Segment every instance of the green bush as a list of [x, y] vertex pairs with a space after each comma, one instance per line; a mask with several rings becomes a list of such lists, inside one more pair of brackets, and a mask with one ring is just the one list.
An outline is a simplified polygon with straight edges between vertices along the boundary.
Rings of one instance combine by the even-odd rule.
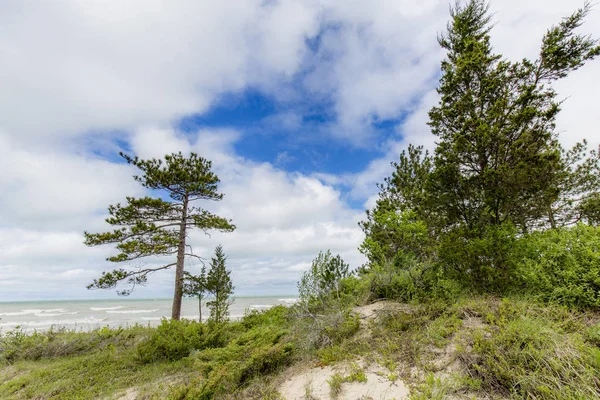
[[577, 307], [600, 307], [600, 229], [580, 224], [574, 227], [533, 233], [520, 240], [520, 249], [522, 256], [517, 268], [516, 275], [525, 290], [544, 300]]
[[514, 272], [516, 265], [515, 249], [517, 245], [517, 231], [511, 223], [505, 223], [498, 226], [487, 226], [484, 231], [471, 230], [465, 227], [453, 229], [443, 234], [439, 248], [439, 260], [445, 277], [460, 282], [474, 290], [492, 293], [502, 293], [514, 286]]
[[317, 314], [314, 314], [304, 308], [299, 304], [294, 309], [294, 319], [292, 327], [295, 339], [302, 350], [307, 351], [311, 351], [327, 347], [332, 347], [351, 337], [357, 332], [360, 327], [360, 317], [342, 304], [329, 304], [329, 308], [323, 310]]
[[293, 344], [286, 339], [287, 330], [279, 328], [273, 325], [264, 325], [256, 327], [244, 332], [239, 336], [231, 340], [227, 345], [220, 348], [206, 348], [196, 353], [190, 357], [190, 361], [200, 376], [187, 384], [174, 387], [169, 394], [169, 398], [176, 399], [210, 399], [221, 398], [241, 390], [257, 377], [263, 377], [278, 370], [289, 363], [293, 354]]
[[263, 311], [253, 310], [246, 312], [241, 321], [242, 325], [247, 329], [262, 325], [270, 325], [285, 326], [288, 324], [289, 314], [289, 308], [285, 306], [279, 305]]
[[182, 320], [180, 321], [163, 319], [158, 327], [154, 330], [149, 338], [138, 345], [137, 351], [140, 361], [146, 363], [164, 360], [172, 361], [181, 359], [188, 356], [193, 350], [221, 344], [218, 339], [215, 331], [210, 331], [206, 325], [194, 321]]
[[463, 285], [456, 280], [446, 275], [439, 265], [421, 262], [413, 259], [410, 266], [405, 265], [403, 269], [398, 269], [393, 263], [387, 263], [383, 265], [374, 265], [362, 276], [362, 280], [367, 283], [370, 293], [368, 300], [391, 299], [404, 302], [442, 300], [447, 301], [456, 299], [464, 290]]
[[338, 255], [334, 257], [329, 250], [326, 252], [319, 252], [318, 256], [312, 261], [311, 268], [302, 275], [301, 279], [298, 283], [299, 301], [309, 306], [321, 307], [326, 300], [333, 295], [339, 298], [341, 291], [341, 280], [349, 276], [349, 265]]

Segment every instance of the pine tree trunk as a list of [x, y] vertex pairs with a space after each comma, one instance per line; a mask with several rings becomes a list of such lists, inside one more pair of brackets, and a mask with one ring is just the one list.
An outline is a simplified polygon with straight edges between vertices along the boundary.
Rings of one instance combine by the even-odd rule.
[[556, 229], [557, 226], [556, 223], [554, 215], [554, 211], [553, 211], [551, 206], [549, 206], [548, 209], [548, 214], [549, 220], [551, 227], [551, 229]]
[[219, 295], [219, 291], [217, 288], [217, 291], [215, 293], [215, 322], [219, 323], [220, 321], [220, 304]]
[[184, 272], [185, 250], [186, 226], [188, 199], [186, 195], [183, 200], [183, 208], [179, 236], [179, 242], [177, 256], [177, 261], [175, 277], [175, 286], [171, 318], [174, 320], [180, 320], [183, 291], [183, 276]]
[[199, 314], [199, 322], [202, 322], [202, 298], [200, 295], [198, 298]]

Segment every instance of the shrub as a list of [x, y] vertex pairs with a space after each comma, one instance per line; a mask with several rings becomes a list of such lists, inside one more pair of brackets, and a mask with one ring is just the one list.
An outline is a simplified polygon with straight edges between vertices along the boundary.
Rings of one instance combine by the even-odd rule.
[[521, 240], [520, 247], [522, 258], [518, 264], [516, 274], [525, 290], [534, 294], [544, 300], [577, 307], [600, 307], [600, 229], [580, 224], [575, 227], [551, 230], [531, 234]]
[[419, 261], [413, 259], [410, 266], [406, 265], [409, 261], [407, 260], [403, 269], [398, 269], [393, 263], [387, 263], [383, 265], [374, 265], [363, 277], [370, 291], [369, 300], [392, 299], [404, 302], [440, 300], [455, 300], [463, 291], [463, 286], [455, 279], [448, 277], [438, 265]]
[[322, 252], [313, 260], [310, 270], [304, 273], [298, 285], [300, 302], [310, 305], [314, 304], [318, 306], [325, 301], [325, 299], [331, 295], [340, 296], [340, 284], [341, 280], [349, 275], [348, 269], [349, 265], [343, 261], [339, 255], [333, 257], [330, 251]]
[[335, 307], [331, 307], [317, 314], [304, 313], [300, 307], [295, 308], [295, 318], [293, 326], [294, 336], [298, 343], [299, 347], [306, 351], [335, 346], [356, 333], [360, 327], [360, 317], [343, 306]]
[[265, 325], [248, 330], [230, 341], [227, 345], [220, 348], [206, 348], [189, 357], [195, 368], [202, 376], [185, 385], [181, 385], [171, 389], [168, 397], [175, 399], [207, 399], [224, 398], [228, 393], [232, 395], [248, 386], [255, 377], [269, 374], [288, 364], [293, 354], [294, 347], [286, 338], [287, 331], [274, 326]]
[[206, 347], [209, 345], [219, 345], [215, 331], [209, 332], [208, 328], [204, 324], [192, 321], [182, 320], [180, 321], [163, 319], [158, 327], [154, 330], [149, 338], [138, 345], [137, 351], [140, 361], [147, 363], [162, 360], [167, 360], [172, 361], [181, 359], [189, 355], [192, 350]]
[[269, 325], [286, 326], [288, 323], [290, 308], [280, 305], [279, 306], [275, 306], [267, 310], [250, 310], [244, 315], [241, 321], [242, 325], [247, 329], [249, 329], [261, 325]]
[[501, 293], [514, 286], [514, 272], [516, 265], [515, 249], [517, 244], [517, 231], [511, 223], [505, 223], [498, 226], [487, 226], [484, 231], [470, 230], [465, 227], [451, 230], [442, 235], [439, 250], [440, 265], [443, 269], [444, 277], [460, 282], [476, 290], [494, 293]]

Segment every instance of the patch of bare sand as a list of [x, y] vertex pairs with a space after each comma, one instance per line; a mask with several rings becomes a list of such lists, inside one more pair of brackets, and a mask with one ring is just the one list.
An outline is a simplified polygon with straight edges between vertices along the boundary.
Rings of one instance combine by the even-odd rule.
[[391, 312], [402, 312], [409, 313], [413, 311], [413, 308], [409, 305], [395, 302], [391, 301], [383, 300], [366, 305], [357, 307], [352, 310], [361, 316], [359, 317], [363, 320], [370, 320], [378, 318], [382, 313]]
[[136, 400], [138, 396], [138, 392], [136, 388], [129, 388], [123, 393], [118, 396], [120, 397], [116, 397], [116, 400]]
[[344, 382], [341, 386], [341, 392], [335, 397], [331, 395], [331, 388], [329, 382], [336, 373], [347, 376], [349, 372], [349, 365], [337, 365], [304, 369], [291, 372], [289, 376], [281, 385], [279, 389], [280, 394], [287, 400], [325, 400], [334, 398], [341, 400], [394, 400], [408, 399], [409, 389], [400, 381], [392, 382], [374, 370], [365, 369], [366, 382]]

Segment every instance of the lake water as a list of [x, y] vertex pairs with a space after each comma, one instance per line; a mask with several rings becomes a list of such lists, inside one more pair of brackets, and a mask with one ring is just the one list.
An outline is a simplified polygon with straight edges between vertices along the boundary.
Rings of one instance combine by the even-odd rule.
[[[116, 327], [140, 324], [153, 326], [159, 324], [162, 318], [169, 318], [171, 314], [172, 299], [156, 299], [134, 300], [121, 298], [112, 300], [42, 301], [14, 302], [0, 302], [0, 333], [12, 330], [19, 326], [24, 330], [29, 332], [35, 330], [47, 330], [51, 327], [63, 327], [84, 331], [106, 326]], [[273, 296], [269, 297], [236, 297], [230, 308], [230, 317], [234, 319], [243, 316], [246, 310], [264, 310], [276, 305], [291, 305], [297, 300], [292, 297]], [[198, 320], [198, 302], [194, 299], [183, 299], [181, 318]], [[209, 314], [209, 310], [203, 307], [202, 314], [205, 320]]]

